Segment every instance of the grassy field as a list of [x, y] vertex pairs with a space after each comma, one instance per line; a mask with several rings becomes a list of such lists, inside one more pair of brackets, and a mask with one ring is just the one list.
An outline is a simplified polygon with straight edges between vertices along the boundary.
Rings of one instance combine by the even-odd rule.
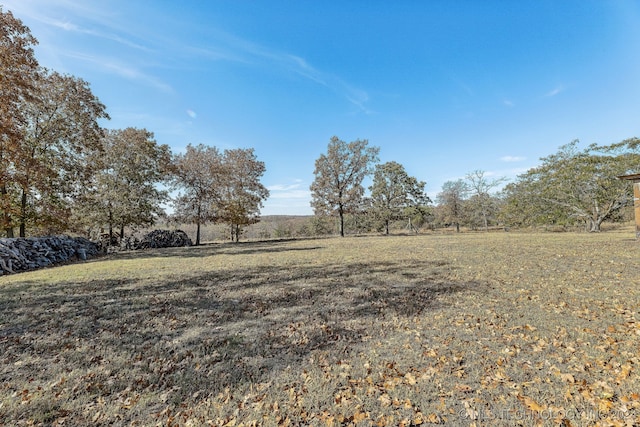
[[124, 253], [86, 262], [0, 278], [0, 425], [189, 426], [319, 425], [401, 426], [437, 424], [489, 426], [538, 425], [640, 425], [640, 247], [631, 229], [597, 234], [565, 234], [485, 233], [254, 242]]

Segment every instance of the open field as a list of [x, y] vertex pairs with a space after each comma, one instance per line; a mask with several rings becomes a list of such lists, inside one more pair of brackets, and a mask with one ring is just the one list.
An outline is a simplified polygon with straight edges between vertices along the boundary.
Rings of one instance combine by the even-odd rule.
[[640, 247], [629, 230], [595, 234], [542, 234], [504, 233], [345, 238], [211, 245], [120, 254], [97, 260], [0, 278], [0, 425], [236, 425], [478, 425], [640, 425]]

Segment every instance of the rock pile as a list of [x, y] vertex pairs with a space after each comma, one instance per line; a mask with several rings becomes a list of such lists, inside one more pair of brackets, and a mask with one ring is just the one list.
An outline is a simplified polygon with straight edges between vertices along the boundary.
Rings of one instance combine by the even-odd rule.
[[136, 249], [159, 248], [175, 247], [192, 246], [192, 241], [183, 230], [176, 230], [172, 231], [168, 230], [154, 230], [142, 237], [140, 241], [135, 243], [134, 248]]
[[75, 259], [85, 260], [100, 253], [97, 245], [86, 238], [65, 236], [49, 236], [47, 237], [12, 238], [0, 238], [0, 275], [8, 273], [15, 273], [40, 268]]

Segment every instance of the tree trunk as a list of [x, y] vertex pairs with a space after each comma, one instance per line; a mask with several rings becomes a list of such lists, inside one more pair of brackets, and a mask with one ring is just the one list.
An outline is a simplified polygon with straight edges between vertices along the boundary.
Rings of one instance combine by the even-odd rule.
[[121, 240], [124, 239], [124, 225], [121, 225], [120, 230], [120, 238]]
[[339, 208], [339, 226], [340, 236], [343, 237], [344, 237], [344, 213], [343, 208], [341, 205]]
[[235, 242], [239, 242], [240, 228], [241, 227], [237, 224], [234, 226]]
[[[11, 213], [7, 210], [3, 214], [3, 222], [6, 224], [5, 229], [5, 233], [7, 238], [13, 238], [14, 236], [13, 227], [10, 226], [11, 222]], [[4, 199], [8, 199], [8, 191], [4, 182], [0, 187], [0, 195]], [[10, 207], [10, 204], [8, 202], [6, 206], [8, 210]]]
[[113, 238], [113, 213], [111, 207], [111, 202], [109, 202], [108, 205], [109, 212], [108, 216], [109, 236], [109, 241], [108, 246], [110, 246]]
[[25, 190], [22, 191], [21, 200], [20, 222], [19, 229], [19, 236], [23, 238], [26, 237], [26, 220], [27, 198], [27, 194]]
[[389, 219], [385, 220], [385, 231], [386, 235], [389, 235], [389, 220], [387, 220]]
[[201, 218], [201, 207], [199, 203], [197, 209], [196, 223], [197, 227], [196, 234], [196, 239], [195, 246], [199, 246], [200, 244], [200, 238]]
[[456, 232], [459, 233], [460, 233], [460, 225], [457, 221], [455, 224], [456, 228]]

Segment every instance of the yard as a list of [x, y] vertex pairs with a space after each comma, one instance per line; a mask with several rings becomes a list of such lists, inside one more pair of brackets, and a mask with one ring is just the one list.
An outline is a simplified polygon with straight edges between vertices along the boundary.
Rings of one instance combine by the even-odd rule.
[[90, 261], [0, 278], [0, 425], [98, 425], [330, 426], [493, 425], [631, 426], [640, 424], [640, 249], [630, 229], [595, 234], [498, 232], [381, 237], [377, 236], [219, 244], [123, 253]]

